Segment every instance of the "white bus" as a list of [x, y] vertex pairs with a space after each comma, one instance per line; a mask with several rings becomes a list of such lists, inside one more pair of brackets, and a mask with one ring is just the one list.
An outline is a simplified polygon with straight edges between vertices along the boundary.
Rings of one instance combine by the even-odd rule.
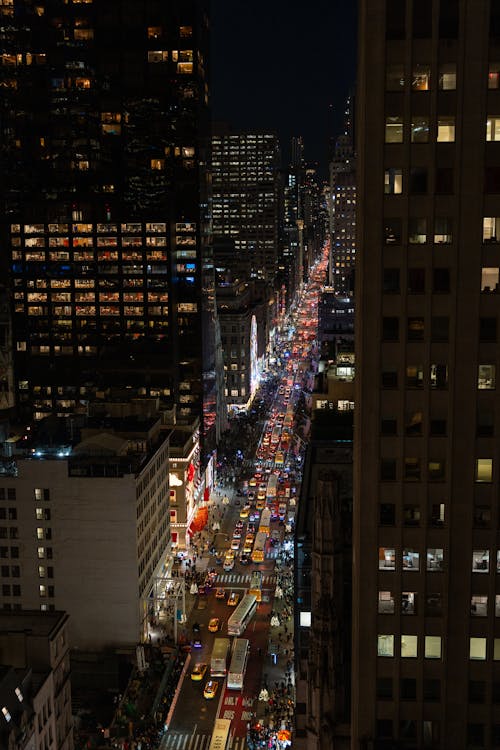
[[258, 532], [260, 533], [264, 533], [268, 536], [270, 532], [271, 512], [270, 508], [265, 508], [262, 512], [260, 520]]
[[216, 638], [215, 637], [211, 656], [210, 671], [210, 677], [225, 677], [227, 672], [227, 659], [230, 646], [230, 642], [228, 638]]
[[246, 594], [238, 605], [236, 609], [228, 620], [228, 635], [240, 636], [244, 631], [257, 608], [257, 601], [255, 596], [251, 594]]
[[231, 724], [231, 720], [217, 718], [214, 724], [214, 728], [211, 739], [209, 750], [228, 750], [231, 740], [230, 732]]
[[250, 644], [248, 639], [244, 639], [236, 638], [233, 644], [232, 654], [228, 673], [227, 686], [228, 689], [243, 690], [243, 684], [250, 648]]
[[265, 546], [267, 538], [267, 532], [263, 532], [259, 531], [256, 536], [254, 543], [253, 550], [251, 554], [251, 559], [253, 563], [260, 563], [264, 561], [265, 551]]

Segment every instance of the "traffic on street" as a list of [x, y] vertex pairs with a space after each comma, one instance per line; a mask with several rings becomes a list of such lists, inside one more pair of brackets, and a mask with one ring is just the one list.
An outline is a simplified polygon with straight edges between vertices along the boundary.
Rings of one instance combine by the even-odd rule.
[[241, 750], [261, 747], [278, 748], [293, 746], [294, 685], [293, 612], [293, 539], [296, 509], [300, 497], [303, 463], [310, 427], [310, 398], [318, 354], [316, 338], [318, 298], [325, 278], [328, 254], [326, 248], [320, 260], [315, 264], [297, 302], [279, 328], [273, 352], [254, 399], [251, 413], [234, 415], [224, 453], [219, 454], [217, 484], [211, 495], [208, 526], [192, 538], [192, 547], [178, 564], [178, 575], [185, 578], [194, 602], [183, 631], [188, 654], [160, 741], [162, 750]]

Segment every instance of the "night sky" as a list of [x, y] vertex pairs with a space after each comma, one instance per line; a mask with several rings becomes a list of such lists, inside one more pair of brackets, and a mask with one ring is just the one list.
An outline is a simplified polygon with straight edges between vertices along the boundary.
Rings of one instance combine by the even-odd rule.
[[306, 160], [319, 162], [323, 172], [327, 162], [329, 139], [343, 132], [343, 113], [346, 98], [355, 81], [356, 57], [356, 0], [212, 0], [211, 19], [211, 83], [213, 119], [227, 121], [236, 129], [259, 128], [277, 131], [286, 155], [290, 136], [303, 135]]

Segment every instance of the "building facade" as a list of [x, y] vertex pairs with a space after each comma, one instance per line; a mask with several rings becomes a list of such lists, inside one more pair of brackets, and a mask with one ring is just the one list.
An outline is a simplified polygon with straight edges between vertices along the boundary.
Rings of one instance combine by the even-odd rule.
[[495, 389], [498, 354], [499, 268], [497, 223], [500, 205], [500, 119], [500, 4], [470, 0], [395, 1], [361, 0], [358, 97], [358, 257], [356, 267], [356, 371], [355, 491], [353, 545], [353, 748], [494, 748], [500, 745], [500, 577], [498, 482], [499, 410]]
[[65, 610], [70, 616], [68, 630], [72, 648], [99, 651], [111, 646], [132, 647], [148, 637], [148, 602], [155, 579], [165, 573], [170, 545], [168, 458], [168, 433], [160, 432], [159, 420], [149, 420], [141, 425], [116, 420], [105, 429], [96, 425], [81, 430], [81, 440], [74, 445], [56, 440], [37, 439], [29, 451], [15, 457], [8, 472], [0, 476], [1, 601], [3, 609]]
[[215, 358], [215, 302], [212, 260], [208, 249], [207, 180], [205, 169], [209, 147], [208, 20], [204, 0], [142, 3], [124, 1], [68, 3], [61, 0], [40, 7], [26, 0], [1, 3], [2, 84], [2, 172], [9, 175], [0, 189], [0, 217], [4, 246], [9, 248], [17, 405], [23, 420], [82, 412], [96, 394], [121, 385], [135, 395], [159, 397], [165, 405], [175, 404], [178, 420], [205, 416], [208, 455], [217, 436]]

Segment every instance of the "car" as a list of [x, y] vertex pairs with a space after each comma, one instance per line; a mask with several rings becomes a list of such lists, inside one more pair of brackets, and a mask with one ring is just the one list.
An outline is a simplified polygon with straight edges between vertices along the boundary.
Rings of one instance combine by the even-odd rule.
[[241, 539], [241, 530], [237, 529], [235, 529], [235, 531], [233, 533], [233, 539], [237, 539], [235, 540]]
[[249, 481], [249, 485], [250, 487], [254, 487], [257, 485], [257, 481], [256, 477], [252, 477]]
[[193, 633], [199, 633], [200, 631], [200, 624], [196, 622], [194, 622], [192, 626], [192, 629]]
[[[253, 547], [253, 542], [249, 542], [245, 541], [243, 547], [243, 554], [247, 555], [250, 554], [251, 554]], [[241, 562], [241, 557], [240, 560]]]
[[206, 699], [213, 699], [217, 692], [219, 684], [218, 681], [210, 680], [206, 683], [203, 694]]
[[231, 550], [233, 550], [235, 551], [239, 549], [240, 545], [240, 540], [241, 536], [240, 534], [240, 538], [233, 538], [233, 540], [231, 542]]
[[224, 558], [222, 553], [216, 553], [215, 558], [215, 563], [219, 565], [223, 563], [223, 560]]
[[254, 533], [249, 533], [251, 532], [247, 533], [245, 539], [245, 543], [249, 543], [251, 544], [254, 542], [255, 538]]
[[266, 505], [265, 494], [264, 497], [260, 499], [257, 500], [256, 506], [256, 510], [263, 510], [265, 507]]
[[244, 508], [243, 507], [240, 511], [239, 515], [241, 519], [245, 519], [248, 518], [249, 513], [248, 509]]
[[235, 526], [235, 530], [240, 530], [242, 529], [244, 524], [243, 523], [241, 520], [238, 520]]
[[219, 587], [219, 588], [216, 589], [215, 594], [215, 598], [218, 599], [225, 599], [226, 593], [224, 588]]
[[193, 639], [192, 646], [193, 644], [193, 648], [198, 648], [196, 649], [202, 648], [202, 644], [203, 646], [201, 639], [199, 635], [196, 635]]
[[191, 680], [196, 681], [201, 681], [206, 673], [207, 667], [207, 663], [196, 663], [193, 668], [191, 672]]
[[256, 528], [255, 523], [251, 522], [248, 525], [248, 532], [251, 533], [255, 534], [256, 530]]
[[250, 556], [248, 553], [243, 552], [243, 553], [240, 558], [240, 562], [242, 565], [246, 565], [250, 564], [251, 561]]
[[231, 551], [231, 555], [227, 554], [226, 555], [224, 559], [223, 567], [224, 571], [228, 572], [232, 570], [234, 567], [234, 552]]
[[227, 605], [234, 607], [238, 604], [239, 598], [239, 594], [235, 592], [231, 592], [231, 593], [227, 601]]
[[209, 622], [208, 627], [209, 632], [215, 633], [219, 631], [220, 627], [220, 622], [219, 618], [214, 617], [216, 618], [211, 618]]
[[255, 498], [255, 493], [252, 489], [250, 492], [249, 490], [247, 497], [250, 502], [252, 502]]

